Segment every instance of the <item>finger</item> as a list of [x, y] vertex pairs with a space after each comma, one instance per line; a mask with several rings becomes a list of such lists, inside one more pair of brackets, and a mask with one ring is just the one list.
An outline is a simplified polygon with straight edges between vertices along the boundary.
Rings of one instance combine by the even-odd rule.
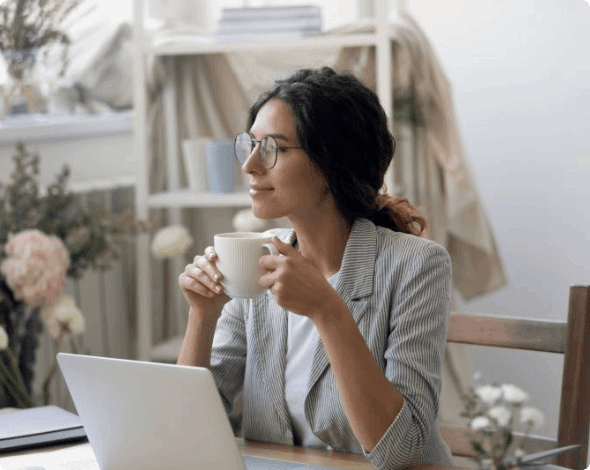
[[198, 280], [193, 277], [184, 273], [179, 276], [179, 285], [183, 291], [194, 293], [207, 297], [212, 298], [219, 294], [217, 292], [210, 289], [204, 284]]
[[216, 266], [214, 261], [208, 259], [204, 256], [196, 256], [193, 265], [201, 269], [205, 272], [216, 282], [220, 282], [223, 276]]
[[204, 258], [200, 258], [197, 263], [193, 266], [191, 273], [198, 279], [213, 289], [219, 291], [220, 282], [222, 278], [222, 276], [214, 265], [213, 265]]
[[268, 272], [260, 276], [259, 281], [260, 286], [270, 289], [273, 285], [275, 281], [275, 277], [272, 272]]
[[279, 266], [282, 261], [281, 257], [274, 255], [262, 255], [259, 260], [259, 265], [263, 270], [270, 271], [275, 271]]
[[292, 246], [288, 244], [281, 241], [277, 236], [273, 236], [271, 241], [277, 249], [280, 255], [281, 254], [286, 256], [291, 255], [295, 255], [299, 254], [297, 250]]
[[213, 246], [209, 246], [205, 249], [204, 253], [206, 258], [210, 260], [214, 260], [217, 259], [217, 255]]
[[[217, 281], [212, 278], [207, 272], [196, 265], [197, 264], [202, 266], [207, 264], [207, 261], [202, 257], [198, 257], [196, 264], [188, 264], [181, 276], [185, 276], [194, 280], [198, 283], [203, 285], [212, 293], [219, 293], [223, 292], [223, 286]], [[196, 289], [197, 292], [203, 294], [202, 290]], [[188, 286], [189, 281], [186, 282]]]

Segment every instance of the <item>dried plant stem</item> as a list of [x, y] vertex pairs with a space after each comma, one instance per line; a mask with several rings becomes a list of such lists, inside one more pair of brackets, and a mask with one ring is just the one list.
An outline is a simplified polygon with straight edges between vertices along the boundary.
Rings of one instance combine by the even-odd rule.
[[18, 369], [15, 358], [10, 350], [3, 351], [8, 357], [11, 364], [11, 371], [0, 357], [0, 376], [3, 378], [2, 382], [16, 401], [18, 406], [21, 408], [29, 407], [33, 405], [32, 401], [27, 392], [26, 387]]
[[49, 387], [54, 374], [56, 373], [58, 365], [57, 360], [57, 354], [60, 350], [67, 333], [67, 329], [62, 327], [59, 334], [58, 338], [54, 342], [54, 353], [55, 351], [53, 362], [47, 374], [42, 386], [44, 404], [48, 405], [50, 400], [50, 396]]
[[99, 274], [100, 306], [102, 325], [102, 329], [104, 350], [104, 354], [108, 357], [110, 356], [109, 347], [109, 336], [108, 319], [107, 308], [106, 291], [104, 277], [104, 271], [100, 269]]

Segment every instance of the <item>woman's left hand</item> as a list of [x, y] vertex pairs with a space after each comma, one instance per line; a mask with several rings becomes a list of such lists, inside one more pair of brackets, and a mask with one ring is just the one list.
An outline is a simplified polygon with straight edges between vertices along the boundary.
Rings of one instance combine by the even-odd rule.
[[327, 311], [329, 305], [339, 298], [337, 292], [332, 288], [316, 265], [310, 260], [306, 258], [293, 247], [274, 236], [272, 241], [280, 255], [267, 255], [260, 258], [260, 266], [269, 272], [260, 277], [260, 284], [270, 289], [278, 305], [292, 312], [309, 317], [314, 321], [314, 315]]

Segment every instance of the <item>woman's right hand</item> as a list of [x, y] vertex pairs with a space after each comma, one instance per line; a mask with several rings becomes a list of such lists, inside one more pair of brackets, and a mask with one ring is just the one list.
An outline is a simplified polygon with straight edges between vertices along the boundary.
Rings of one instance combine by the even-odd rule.
[[217, 256], [213, 247], [210, 246], [205, 249], [204, 255], [197, 255], [191, 263], [186, 266], [184, 271], [179, 277], [179, 285], [181, 288], [184, 296], [192, 310], [204, 312], [214, 312], [218, 315], [223, 307], [230, 299], [225, 293], [221, 283], [222, 275], [216, 267]]

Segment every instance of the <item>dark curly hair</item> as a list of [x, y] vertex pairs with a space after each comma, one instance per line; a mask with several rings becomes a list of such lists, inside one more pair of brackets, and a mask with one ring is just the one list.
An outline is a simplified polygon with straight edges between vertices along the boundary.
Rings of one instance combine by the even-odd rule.
[[338, 208], [350, 225], [359, 217], [367, 218], [376, 224], [400, 232], [422, 235], [427, 227], [427, 222], [409, 202], [406, 198], [393, 197], [379, 190], [383, 187], [385, 173], [392, 160], [395, 149], [395, 141], [388, 128], [386, 114], [376, 94], [351, 75], [339, 74], [327, 66], [320, 69], [303, 69], [282, 80], [277, 80], [271, 89], [263, 93], [249, 111], [248, 130], [252, 126], [259, 111], [265, 103], [272, 99], [279, 99], [288, 105], [296, 126], [297, 136], [301, 146], [324, 175]]

